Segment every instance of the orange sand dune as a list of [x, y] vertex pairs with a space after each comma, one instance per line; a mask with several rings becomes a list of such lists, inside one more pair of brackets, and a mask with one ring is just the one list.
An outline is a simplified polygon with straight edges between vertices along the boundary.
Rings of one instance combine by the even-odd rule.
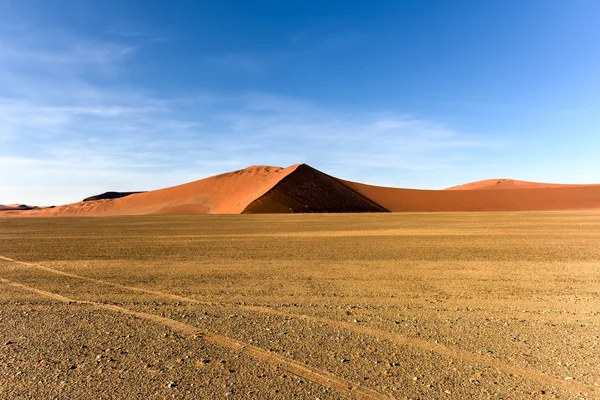
[[295, 165], [284, 169], [279, 167], [261, 166], [253, 166], [240, 170], [222, 174], [189, 183], [163, 189], [129, 195], [122, 198], [80, 202], [57, 207], [47, 210], [32, 210], [22, 215], [35, 216], [105, 215], [138, 215], [161, 214], [239, 214], [253, 201], [264, 194], [283, 178], [295, 170], [299, 166]]
[[558, 184], [534, 182], [500, 178], [501, 179], [491, 179], [478, 181], [451, 187], [445, 190], [487, 190], [510, 189], [524, 189], [543, 188], [574, 187], [589, 186], [591, 185], [571, 184]]
[[600, 185], [564, 186], [559, 185], [550, 187], [534, 188], [525, 188], [517, 190], [422, 190], [381, 187], [346, 181], [342, 181], [348, 186], [393, 212], [424, 212], [447, 211], [538, 211], [600, 209]]
[[[67, 216], [177, 214], [214, 214], [324, 212], [386, 212], [479, 211], [532, 211], [600, 209], [600, 185], [559, 185], [499, 179], [477, 182], [445, 190], [417, 190], [373, 186], [334, 178], [304, 164], [287, 167], [254, 166], [181, 185], [153, 191], [131, 194], [125, 197], [91, 200], [50, 208], [38, 208], [31, 210], [4, 209], [0, 216]], [[501, 190], [497, 189], [520, 189], [516, 190]]]

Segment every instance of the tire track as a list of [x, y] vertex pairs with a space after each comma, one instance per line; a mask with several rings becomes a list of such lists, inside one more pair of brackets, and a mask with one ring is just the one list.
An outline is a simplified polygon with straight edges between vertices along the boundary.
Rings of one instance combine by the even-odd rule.
[[0, 277], [0, 282], [8, 285], [65, 303], [88, 305], [98, 309], [103, 309], [154, 322], [182, 332], [195, 338], [201, 337], [208, 342], [233, 350], [239, 353], [251, 356], [275, 366], [280, 367], [288, 372], [316, 383], [330, 388], [343, 395], [360, 400], [392, 399], [392, 398], [360, 386], [322, 370], [316, 369], [302, 363], [282, 357], [274, 353], [228, 337], [203, 331], [194, 326], [171, 319], [151, 314], [136, 311], [114, 305], [89, 301], [75, 300], [55, 293], [42, 290]]
[[212, 305], [215, 303], [205, 302], [176, 295], [132, 286], [124, 285], [116, 283], [69, 273], [48, 267], [35, 263], [30, 263], [12, 259], [4, 256], [0, 256], [0, 259], [10, 262], [39, 269], [56, 274], [73, 278], [85, 280], [102, 285], [112, 286], [112, 287], [134, 291], [140, 293], [152, 294], [173, 300], [183, 302], [189, 302], [197, 304]]
[[420, 339], [414, 338], [391, 332], [371, 328], [347, 322], [334, 320], [326, 318], [301, 314], [297, 314], [280, 311], [265, 307], [253, 306], [241, 306], [245, 309], [268, 314], [298, 318], [325, 324], [350, 331], [371, 336], [390, 341], [394, 343], [420, 349], [425, 351], [434, 352], [441, 355], [463, 360], [493, 368], [502, 372], [519, 376], [545, 384], [562, 388], [574, 392], [590, 395], [595, 389], [581, 384], [571, 382], [526, 368], [516, 366], [491, 357], [486, 357], [462, 350], [454, 349], [435, 343]]
[[[555, 386], [569, 391], [589, 395], [595, 391], [595, 389], [582, 384], [565, 380], [526, 368], [516, 366], [494, 358], [481, 356], [471, 352], [451, 348], [421, 339], [414, 338], [391, 332], [366, 327], [346, 322], [334, 320], [322, 317], [284, 312], [265, 307], [238, 305], [241, 309], [267, 314], [290, 317], [326, 324], [338, 328], [387, 340], [397, 344], [415, 348], [425, 351], [432, 352], [445, 356], [466, 361], [493, 368], [502, 372], [519, 376], [551, 386]], [[91, 281], [100, 284], [151, 294], [178, 301], [199, 304], [215, 304], [172, 294], [119, 284], [60, 271], [34, 263], [29, 263], [11, 259], [7, 257], [0, 256], [4, 260], [62, 275], [79, 279]]]

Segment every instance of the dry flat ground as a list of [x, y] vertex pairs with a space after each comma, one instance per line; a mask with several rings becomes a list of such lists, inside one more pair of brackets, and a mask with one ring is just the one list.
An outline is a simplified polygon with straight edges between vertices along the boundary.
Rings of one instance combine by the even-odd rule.
[[415, 399], [550, 399], [600, 398], [600, 212], [496, 213], [317, 215], [268, 215], [4, 219], [0, 226], [0, 399], [145, 399], [149, 398], [362, 399], [410, 398]]

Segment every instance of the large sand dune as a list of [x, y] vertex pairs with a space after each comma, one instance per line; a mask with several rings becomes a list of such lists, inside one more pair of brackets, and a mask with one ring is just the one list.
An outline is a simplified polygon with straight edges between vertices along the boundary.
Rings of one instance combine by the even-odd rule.
[[267, 192], [284, 177], [297, 169], [297, 164], [286, 168], [263, 166], [253, 166], [240, 170], [222, 174], [189, 183], [158, 190], [134, 194], [114, 199], [105, 199], [94, 201], [84, 201], [62, 206], [49, 210], [31, 212], [26, 215], [53, 216], [86, 215], [131, 215], [174, 214], [240, 214], [252, 202]]
[[11, 208], [1, 212], [2, 216], [39, 216], [104, 215], [233, 214], [324, 212], [328, 213], [363, 212], [505, 211], [536, 211], [600, 209], [600, 185], [571, 185], [549, 184], [503, 179], [495, 179], [476, 182], [443, 190], [422, 190], [381, 187], [342, 180], [323, 173], [305, 164], [298, 164], [286, 168], [266, 166], [254, 166], [181, 185], [153, 191], [130, 194], [124, 197], [100, 195], [87, 198], [81, 202], [51, 208], [27, 210]]

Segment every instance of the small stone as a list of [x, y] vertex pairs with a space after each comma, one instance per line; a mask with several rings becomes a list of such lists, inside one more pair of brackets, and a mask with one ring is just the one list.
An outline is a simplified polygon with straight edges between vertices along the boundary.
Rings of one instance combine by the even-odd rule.
[[15, 343], [15, 342], [8, 340], [10, 341], [5, 342], [5, 345], [11, 345]]
[[340, 361], [343, 363], [347, 363], [351, 361], [349, 359], [345, 359], [345, 358]]
[[413, 381], [417, 381], [418, 379], [418, 377], [413, 377], [412, 379]]
[[226, 396], [228, 397], [233, 396], [234, 392], [233, 394], [233, 391], [229, 391], [225, 393], [225, 397]]
[[574, 380], [574, 378], [569, 376], [568, 376], [563, 379], [567, 380]]
[[172, 388], [174, 388], [178, 386], [178, 383], [176, 382], [168, 382], [167, 385], [167, 387]]

